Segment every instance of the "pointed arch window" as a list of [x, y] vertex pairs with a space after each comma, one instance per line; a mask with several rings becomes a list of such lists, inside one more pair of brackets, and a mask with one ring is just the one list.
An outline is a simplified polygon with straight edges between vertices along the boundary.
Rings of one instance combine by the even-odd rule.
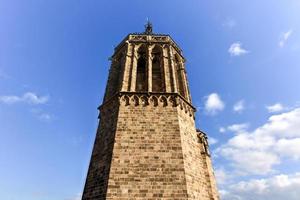
[[136, 86], [136, 91], [147, 91], [147, 81], [146, 64], [147, 66], [146, 57], [146, 52], [144, 48], [142, 48], [138, 53], [137, 69]]
[[157, 46], [152, 50], [152, 58], [153, 56], [152, 63], [152, 91], [155, 92], [165, 92], [164, 86], [163, 71], [162, 53], [162, 49]]

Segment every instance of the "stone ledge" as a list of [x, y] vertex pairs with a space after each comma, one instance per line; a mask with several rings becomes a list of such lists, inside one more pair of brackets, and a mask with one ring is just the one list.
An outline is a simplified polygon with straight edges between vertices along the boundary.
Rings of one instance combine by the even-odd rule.
[[168, 93], [162, 92], [164, 93], [146, 92], [118, 92], [109, 99], [102, 104], [98, 109], [101, 111], [102, 110], [104, 106], [111, 104], [117, 100], [119, 105], [120, 104], [126, 106], [132, 105], [135, 106], [149, 106], [158, 107], [156, 106], [163, 107], [170, 106], [175, 107], [179, 106], [181, 110], [184, 110], [184, 112], [189, 114], [189, 116], [194, 117], [194, 112], [195, 114], [196, 110], [184, 97], [177, 93]]

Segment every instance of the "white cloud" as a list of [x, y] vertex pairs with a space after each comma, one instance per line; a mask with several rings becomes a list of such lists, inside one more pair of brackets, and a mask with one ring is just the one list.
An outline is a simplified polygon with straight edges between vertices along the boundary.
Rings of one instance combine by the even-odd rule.
[[253, 200], [251, 199], [260, 200], [267, 200], [265, 199], [280, 200], [284, 199], [293, 200], [298, 200], [300, 195], [300, 173], [297, 173], [288, 175], [286, 174], [281, 174], [273, 176], [268, 178], [260, 179], [252, 179], [248, 181], [242, 181], [235, 184], [230, 185], [220, 193], [223, 200]]
[[233, 124], [227, 127], [227, 130], [233, 132], [237, 133], [241, 133], [246, 131], [248, 129], [249, 125], [248, 123], [243, 123], [241, 124]]
[[219, 130], [220, 133], [222, 133], [226, 132], [226, 128], [222, 127], [220, 127]]
[[271, 116], [265, 124], [251, 131], [243, 130], [247, 126], [231, 126], [230, 129], [238, 134], [228, 140], [228, 142], [220, 147], [216, 151], [217, 155], [221, 155], [221, 157], [225, 158], [231, 162], [231, 167], [233, 167], [236, 172], [246, 175], [265, 175], [274, 172], [274, 166], [280, 164], [283, 158], [290, 158], [296, 160], [300, 160], [300, 108], [297, 108], [288, 112]]
[[266, 106], [266, 107], [268, 111], [268, 112], [273, 113], [280, 112], [286, 109], [282, 104], [278, 103], [268, 106]]
[[217, 182], [218, 185], [222, 185], [227, 183], [228, 185], [229, 179], [231, 179], [231, 177], [230, 173], [226, 171], [222, 168], [221, 168], [214, 170], [214, 171]]
[[218, 142], [219, 141], [215, 138], [208, 136], [208, 143], [211, 145], [217, 144]]
[[234, 42], [236, 43], [231, 44], [230, 48], [228, 49], [228, 53], [229, 52], [231, 56], [240, 56], [245, 54], [249, 52], [248, 50], [242, 48], [242, 43], [238, 42]]
[[39, 96], [36, 94], [31, 92], [27, 92], [21, 96], [11, 95], [6, 95], [0, 96], [0, 103], [11, 104], [19, 103], [21, 102], [29, 104], [44, 104], [48, 102], [49, 98], [48, 96]]
[[291, 157], [295, 160], [299, 160], [300, 158], [300, 138], [297, 138], [293, 139], [282, 139], [278, 140], [275, 146], [275, 150], [279, 155], [287, 157]]
[[213, 115], [224, 109], [225, 105], [223, 101], [222, 101], [220, 97], [217, 93], [213, 93], [211, 94], [206, 97], [205, 108], [205, 109], [208, 114]]
[[238, 113], [240, 113], [245, 109], [244, 100], [242, 100], [238, 101], [237, 103], [235, 103], [233, 107], [233, 111], [234, 111]]
[[262, 126], [256, 129], [253, 133], [253, 135], [257, 137], [262, 136], [270, 136], [278, 138], [293, 138], [300, 137], [300, 108], [296, 108], [292, 110], [291, 111], [271, 116], [268, 120], [268, 122]]
[[223, 133], [227, 131], [234, 132], [239, 134], [245, 132], [246, 132], [247, 128], [248, 130], [249, 124], [247, 123], [243, 123], [239, 124], [233, 124], [226, 127], [221, 127], [219, 128], [219, 132]]
[[[252, 174], [261, 175], [273, 172], [272, 167], [273, 165], [278, 164], [279, 164], [279, 160], [278, 156], [272, 153], [268, 153], [267, 151], [260, 150], [256, 150], [251, 148], [247, 149], [241, 148], [223, 148], [220, 152], [222, 156], [223, 156], [231, 161], [232, 161], [231, 165], [234, 169], [236, 174], [245, 175]], [[243, 144], [247, 144], [247, 141], [243, 140], [244, 141], [237, 141]]]
[[281, 34], [280, 37], [279, 44], [278, 42], [279, 47], [283, 47], [286, 43], [287, 41], [290, 37], [293, 32], [293, 30], [291, 29], [289, 30], [288, 31]]

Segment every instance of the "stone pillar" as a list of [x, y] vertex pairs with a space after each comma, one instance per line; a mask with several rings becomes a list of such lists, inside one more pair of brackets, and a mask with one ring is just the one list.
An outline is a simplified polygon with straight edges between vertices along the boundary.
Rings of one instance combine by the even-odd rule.
[[137, 62], [139, 57], [138, 53], [138, 49], [139, 47], [140, 46], [136, 45], [133, 47], [132, 60], [132, 68], [130, 76], [131, 78], [131, 82], [130, 91], [134, 92], [136, 89], [136, 85], [137, 69]]
[[125, 61], [122, 64], [122, 72], [121, 74], [122, 78], [120, 83], [121, 85], [120, 89], [122, 90], [120, 91], [127, 91], [129, 87], [130, 81], [130, 72], [131, 68], [132, 54], [132, 46], [131, 44], [127, 42], [127, 49], [124, 56]]
[[170, 66], [169, 68], [170, 63], [168, 59], [168, 50], [166, 45], [163, 45], [162, 48], [162, 62], [164, 74], [163, 73], [164, 81], [165, 91], [168, 92], [172, 92], [171, 83], [171, 77]]
[[183, 90], [184, 88], [184, 94], [186, 99], [190, 102], [191, 102], [190, 99], [189, 91], [188, 89], [188, 85], [187, 81], [186, 72], [183, 60], [181, 58], [180, 61], [180, 71], [184, 87]]
[[148, 87], [148, 92], [152, 92], [152, 58], [153, 60], [152, 53], [152, 48], [154, 47], [149, 45], [148, 48], [147, 55], [148, 53], [147, 58], [147, 71], [148, 85], [147, 83]]
[[176, 77], [174, 61], [174, 56], [173, 51], [171, 46], [169, 44], [169, 61], [171, 66], [172, 72], [169, 74], [172, 74], [172, 80], [171, 80], [173, 84], [174, 88], [174, 91], [172, 92], [176, 92], [174, 93], [178, 92], [178, 88], [176, 78], [178, 77]]

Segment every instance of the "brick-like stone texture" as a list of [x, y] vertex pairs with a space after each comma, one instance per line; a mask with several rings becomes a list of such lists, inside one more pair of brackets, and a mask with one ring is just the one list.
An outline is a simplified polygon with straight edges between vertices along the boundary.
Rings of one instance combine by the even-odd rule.
[[112, 102], [108, 105], [106, 105], [106, 108], [102, 110], [99, 126], [97, 132], [91, 159], [82, 199], [89, 200], [96, 200], [105, 199], [106, 195], [108, 181], [112, 155], [113, 150], [117, 125], [119, 111], [119, 107], [115, 106], [116, 102]]
[[205, 150], [205, 146], [195, 128], [194, 119], [187, 107], [176, 103], [179, 99], [184, 105], [184, 101], [171, 95], [168, 98], [163, 95], [144, 96], [140, 94], [129, 96], [125, 95], [103, 106], [101, 110], [101, 120], [95, 143], [88, 175], [83, 196], [83, 200], [106, 199], [196, 199], [210, 200], [219, 198], [215, 187], [215, 183], [210, 180], [214, 179], [209, 156]]
[[119, 115], [116, 132], [114, 148], [108, 185], [107, 199], [128, 199], [132, 198], [153, 199], [187, 199], [187, 192], [185, 179], [184, 166], [180, 134], [180, 129], [176, 107], [168, 106], [145, 106], [141, 105], [137, 106], [131, 104], [127, 106], [120, 106]]

